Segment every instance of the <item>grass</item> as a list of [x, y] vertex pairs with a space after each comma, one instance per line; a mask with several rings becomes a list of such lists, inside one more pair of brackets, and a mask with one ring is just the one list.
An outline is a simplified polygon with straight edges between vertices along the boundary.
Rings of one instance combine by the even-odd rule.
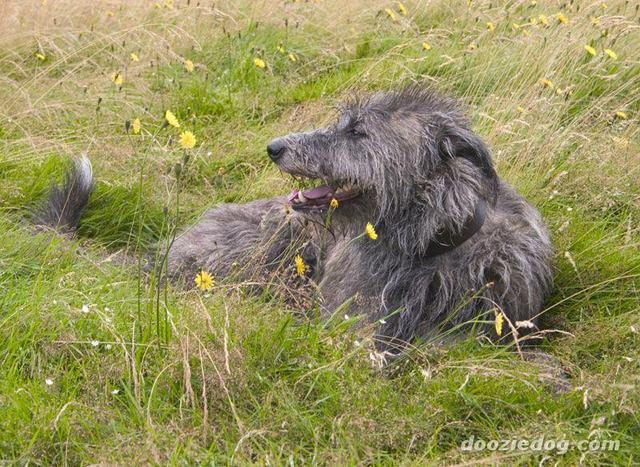
[[[640, 32], [638, 2], [474, 1], [405, 1], [406, 17], [392, 1], [244, 2], [25, 1], [3, 5], [0, 37], [0, 462], [20, 464], [246, 464], [539, 464], [636, 464], [640, 457], [640, 353], [640, 190], [639, 186]], [[271, 137], [328, 123], [338, 103], [354, 94], [394, 88], [413, 82], [429, 83], [466, 103], [475, 127], [492, 148], [499, 172], [543, 212], [556, 243], [555, 291], [544, 315], [551, 332], [543, 347], [570, 371], [572, 391], [558, 396], [538, 380], [537, 369], [510, 351], [470, 339], [448, 348], [423, 347], [384, 373], [370, 364], [370, 338], [349, 321], [325, 323], [296, 316], [274, 297], [249, 297], [220, 280], [212, 294], [172, 288], [157, 293], [157, 285], [140, 279], [135, 258], [217, 202], [243, 202], [286, 192], [290, 182], [268, 162], [263, 149]], [[51, 180], [60, 177], [67, 158], [87, 150], [97, 177], [97, 187], [75, 240], [32, 230], [27, 212], [44, 196]], [[618, 439], [617, 451], [463, 451], [465, 439], [534, 439]], [[179, 149], [177, 129], [163, 127], [165, 110], [171, 110], [199, 141], [193, 151]], [[124, 122], [141, 119], [142, 133], [134, 136]], [[185, 183], [176, 187], [175, 165], [179, 163]], [[123, 86], [113, 84], [112, 73], [122, 73]], [[196, 64], [193, 73], [185, 69], [186, 58]], [[557, 21], [559, 11], [569, 19], [568, 25]], [[266, 68], [256, 67], [254, 57], [266, 61]], [[592, 57], [583, 46], [597, 49]]]

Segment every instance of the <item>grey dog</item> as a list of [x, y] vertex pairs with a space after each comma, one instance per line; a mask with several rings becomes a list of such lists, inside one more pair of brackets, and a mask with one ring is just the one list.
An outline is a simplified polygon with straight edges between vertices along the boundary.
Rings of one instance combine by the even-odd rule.
[[[474, 330], [495, 340], [500, 339], [494, 324], [496, 315], [503, 313], [507, 334], [525, 334], [536, 327], [552, 284], [550, 240], [540, 214], [496, 174], [488, 148], [473, 131], [456, 101], [417, 87], [380, 94], [347, 104], [336, 123], [314, 131], [291, 134], [271, 141], [266, 152], [279, 169], [299, 179], [320, 181], [316, 188], [298, 189], [286, 196], [240, 204], [224, 204], [207, 211], [198, 223], [178, 236], [168, 253], [168, 270], [175, 279], [192, 281], [197, 272], [205, 270], [218, 279], [230, 278], [261, 289], [277, 283], [293, 301], [313, 289], [318, 309], [324, 314], [359, 315], [375, 325], [378, 345], [386, 350], [399, 350], [412, 341]], [[62, 189], [54, 191], [39, 223], [74, 224], [90, 190], [90, 171], [81, 162], [76, 164], [77, 196]], [[55, 207], [55, 197], [71, 199], [69, 212]], [[364, 234], [368, 222], [376, 234]]]

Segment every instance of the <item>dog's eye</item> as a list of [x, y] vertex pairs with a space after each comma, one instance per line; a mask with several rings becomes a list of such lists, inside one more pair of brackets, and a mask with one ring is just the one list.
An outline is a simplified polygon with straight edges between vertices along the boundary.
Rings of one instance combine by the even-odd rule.
[[359, 128], [358, 126], [352, 125], [347, 130], [348, 135], [355, 138], [360, 138], [366, 136], [366, 133]]

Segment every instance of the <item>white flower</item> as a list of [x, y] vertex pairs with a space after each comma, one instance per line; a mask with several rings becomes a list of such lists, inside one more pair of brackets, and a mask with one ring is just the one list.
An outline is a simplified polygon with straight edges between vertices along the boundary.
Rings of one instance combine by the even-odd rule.
[[344, 316], [345, 321], [346, 320], [350, 319], [349, 318], [349, 317], [346, 313]]
[[117, 395], [119, 392], [119, 390], [117, 389], [115, 389], [111, 391], [112, 396], [113, 395]]
[[85, 304], [83, 304], [82, 307], [81, 311], [84, 313], [89, 313], [89, 305]]
[[106, 344], [105, 347], [108, 351], [109, 350], [112, 348], [112, 344]]
[[49, 386], [53, 385], [53, 380], [49, 378], [48, 378], [46, 379], [45, 380], [45, 384]]
[[381, 324], [385, 324], [387, 323], [386, 320], [382, 319], [380, 319], [379, 322]]
[[92, 339], [91, 344], [93, 347], [98, 347], [100, 343], [98, 340], [93, 340]]

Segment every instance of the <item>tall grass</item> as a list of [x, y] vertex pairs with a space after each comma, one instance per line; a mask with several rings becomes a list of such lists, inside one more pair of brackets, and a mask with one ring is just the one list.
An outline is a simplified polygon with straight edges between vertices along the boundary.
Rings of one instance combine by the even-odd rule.
[[[394, 1], [224, 2], [27, 0], [0, 5], [0, 460], [18, 464], [145, 463], [370, 464], [541, 463], [634, 464], [638, 459], [640, 272], [639, 116], [640, 110], [640, 18], [638, 1], [405, 1], [406, 17]], [[219, 281], [211, 294], [169, 287], [159, 273], [141, 274], [143, 257], [217, 202], [240, 202], [285, 193], [290, 181], [269, 164], [263, 149], [271, 137], [327, 123], [344, 98], [416, 82], [427, 83], [464, 101], [477, 131], [491, 146], [499, 172], [544, 213], [556, 244], [556, 289], [543, 318], [552, 331], [542, 346], [569, 370], [572, 390], [559, 396], [538, 378], [539, 368], [506, 350], [470, 339], [448, 348], [422, 347], [384, 372], [377, 368], [368, 333], [340, 319], [326, 323], [293, 315], [276, 297], [248, 297], [231, 284]], [[32, 231], [27, 211], [39, 201], [70, 155], [88, 151], [97, 177], [97, 187], [75, 240]], [[613, 452], [462, 451], [461, 443], [472, 435], [484, 439], [619, 439], [620, 449]], [[194, 132], [199, 142], [186, 156], [177, 139], [184, 128]], [[181, 122], [180, 131], [165, 124], [164, 111], [171, 110]], [[134, 134], [129, 123], [140, 118], [142, 134]], [[112, 81], [114, 72], [124, 77], [121, 86]], [[196, 64], [192, 73], [184, 66], [187, 59]]]

